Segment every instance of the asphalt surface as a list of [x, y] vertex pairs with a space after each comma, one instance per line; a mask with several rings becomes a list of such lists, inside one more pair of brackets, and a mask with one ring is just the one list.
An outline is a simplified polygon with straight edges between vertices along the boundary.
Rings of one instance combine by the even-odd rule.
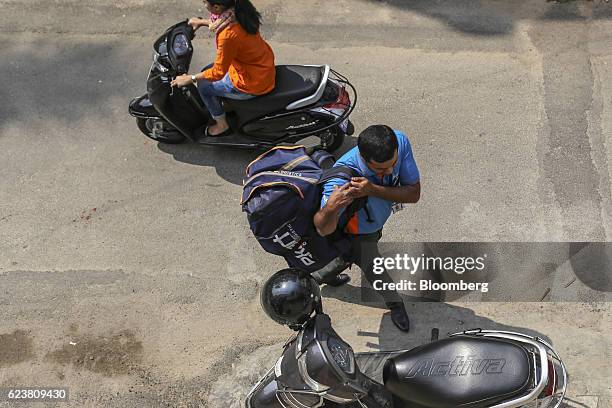
[[[147, 0], [38, 2], [0, 0], [0, 171], [0, 386], [69, 386], [70, 402], [59, 406], [177, 406], [238, 407], [250, 385], [273, 364], [290, 332], [267, 319], [259, 307], [258, 290], [267, 277], [284, 263], [259, 249], [239, 206], [243, 168], [259, 153], [190, 145], [166, 146], [144, 138], [127, 112], [129, 99], [144, 93], [153, 42], [169, 24], [203, 13], [201, 2]], [[358, 131], [372, 123], [384, 123], [408, 133], [422, 176], [422, 201], [393, 216], [385, 227], [384, 242], [448, 241], [503, 242], [612, 241], [611, 148], [612, 114], [612, 6], [603, 1], [546, 2], [542, 1], [299, 1], [255, 0], [266, 21], [263, 31], [280, 63], [329, 64], [349, 78], [360, 94], [352, 119]], [[521, 331], [547, 337], [566, 361], [571, 375], [567, 407], [612, 407], [612, 326], [608, 268], [601, 268], [603, 286], [594, 288], [580, 279], [566, 288], [572, 271], [561, 270], [550, 302], [425, 303], [405, 300], [414, 327], [408, 335], [396, 331], [383, 308], [360, 304], [359, 270], [352, 270], [353, 284], [341, 289], [324, 288], [325, 304], [339, 334], [360, 351], [409, 347], [428, 342], [432, 327], [442, 334], [474, 327]], [[193, 66], [207, 65], [214, 52], [211, 38], [199, 38]], [[507, 280], [500, 293], [525, 283]]]

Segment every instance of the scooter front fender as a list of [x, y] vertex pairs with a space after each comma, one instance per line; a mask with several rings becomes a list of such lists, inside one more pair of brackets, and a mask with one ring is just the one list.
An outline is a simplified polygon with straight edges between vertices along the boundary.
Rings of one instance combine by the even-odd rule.
[[245, 407], [248, 408], [284, 408], [277, 397], [278, 388], [274, 371], [270, 370], [251, 391], [246, 398]]
[[141, 96], [132, 100], [129, 105], [129, 113], [133, 116], [139, 118], [155, 118], [160, 117], [159, 112], [155, 108], [149, 99], [148, 94], [145, 94]]

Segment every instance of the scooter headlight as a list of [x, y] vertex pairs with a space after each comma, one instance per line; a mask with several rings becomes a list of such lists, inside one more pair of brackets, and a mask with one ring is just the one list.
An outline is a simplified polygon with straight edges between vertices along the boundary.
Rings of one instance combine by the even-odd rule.
[[164, 39], [159, 45], [157, 52], [161, 55], [167, 55], [167, 43]]
[[155, 50], [153, 53], [153, 60], [151, 69], [156, 68], [161, 72], [164, 73], [168, 72], [168, 68], [165, 67], [160, 61], [160, 54], [158, 54]]
[[327, 345], [333, 359], [338, 366], [345, 372], [349, 374], [353, 374], [355, 370], [355, 360], [354, 353], [350, 346], [343, 342], [339, 339], [331, 336], [328, 340]]
[[183, 56], [189, 52], [189, 41], [186, 35], [181, 33], [181, 34], [176, 35], [176, 36], [173, 41], [173, 50], [176, 55], [180, 57]]

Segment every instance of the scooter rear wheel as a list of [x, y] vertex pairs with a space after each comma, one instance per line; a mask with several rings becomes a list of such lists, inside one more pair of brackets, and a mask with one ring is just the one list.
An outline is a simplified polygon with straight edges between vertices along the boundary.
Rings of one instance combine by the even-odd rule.
[[343, 144], [345, 136], [341, 129], [337, 128], [333, 128], [328, 130], [319, 136], [321, 140], [321, 144], [326, 151], [331, 152], [338, 150]]
[[183, 143], [186, 139], [184, 135], [177, 131], [171, 131], [157, 132], [157, 133], [153, 131], [153, 124], [155, 119], [136, 118], [137, 125], [140, 131], [146, 136], [151, 139], [162, 143], [171, 144], [178, 144]]

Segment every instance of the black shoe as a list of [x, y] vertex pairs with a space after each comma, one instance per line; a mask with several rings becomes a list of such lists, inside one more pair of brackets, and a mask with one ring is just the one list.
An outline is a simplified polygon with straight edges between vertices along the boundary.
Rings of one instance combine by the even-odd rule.
[[409, 332], [410, 326], [409, 319], [404, 306], [403, 302], [394, 302], [387, 305], [391, 312], [391, 318], [396, 327], [400, 330], [404, 332]]
[[336, 276], [329, 280], [326, 280], [324, 283], [330, 286], [334, 287], [338, 287], [348, 283], [351, 279], [349, 275], [343, 273]]

